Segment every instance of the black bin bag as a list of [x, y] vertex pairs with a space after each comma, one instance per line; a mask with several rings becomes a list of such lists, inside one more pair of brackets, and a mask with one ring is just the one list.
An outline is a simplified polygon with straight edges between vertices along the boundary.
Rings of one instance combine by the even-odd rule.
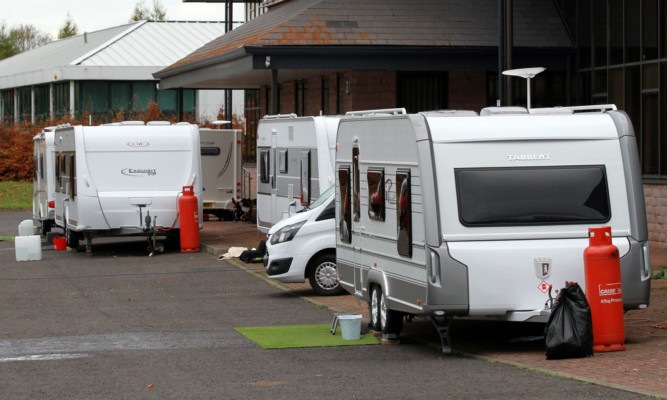
[[578, 283], [566, 283], [565, 288], [561, 289], [552, 308], [545, 330], [545, 350], [547, 359], [579, 358], [593, 355], [593, 336], [591, 311], [584, 293]]

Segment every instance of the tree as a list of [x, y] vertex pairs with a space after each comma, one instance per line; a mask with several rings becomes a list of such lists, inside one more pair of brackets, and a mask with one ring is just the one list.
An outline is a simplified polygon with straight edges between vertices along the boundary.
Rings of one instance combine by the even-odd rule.
[[159, 0], [153, 0], [153, 7], [150, 11], [145, 4], [144, 0], [139, 0], [136, 4], [132, 15], [129, 22], [135, 21], [146, 20], [166, 20], [166, 10]]
[[15, 43], [11, 37], [5, 21], [0, 21], [0, 60], [7, 58], [19, 53], [19, 50]]
[[73, 19], [69, 11], [67, 14], [67, 18], [64, 23], [60, 29], [58, 33], [58, 39], [61, 39], [77, 35], [78, 33], [78, 28]]
[[11, 29], [9, 35], [10, 39], [14, 42], [20, 52], [25, 51], [39, 47], [51, 41], [51, 37], [47, 34], [39, 31], [35, 26], [26, 24], [27, 25], [21, 24], [19, 26]]

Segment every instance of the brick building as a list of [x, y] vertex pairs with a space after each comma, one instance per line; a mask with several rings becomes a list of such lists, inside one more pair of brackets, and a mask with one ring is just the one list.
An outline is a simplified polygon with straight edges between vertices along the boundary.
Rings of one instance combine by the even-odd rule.
[[352, 110], [404, 107], [410, 112], [442, 108], [478, 110], [488, 105], [525, 105], [525, 90], [523, 81], [499, 77], [498, 70], [542, 66], [548, 69], [533, 80], [532, 103], [533, 107], [613, 103], [630, 115], [637, 136], [643, 171], [650, 235], [653, 246], [667, 249], [667, 188], [664, 184], [667, 174], [667, 3], [659, 0], [516, 0], [411, 0], [266, 0], [248, 3], [246, 14], [250, 21], [205, 45], [179, 61], [154, 75], [164, 88], [225, 88], [246, 89], [246, 161], [254, 160], [254, 129], [257, 119], [263, 114], [294, 113], [300, 115], [339, 114]]

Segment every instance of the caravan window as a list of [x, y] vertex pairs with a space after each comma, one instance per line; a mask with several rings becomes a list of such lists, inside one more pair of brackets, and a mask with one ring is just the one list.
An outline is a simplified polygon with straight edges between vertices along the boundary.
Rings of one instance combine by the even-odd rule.
[[353, 175], [354, 181], [353, 186], [354, 194], [353, 198], [354, 204], [354, 221], [357, 222], [360, 220], [360, 193], [359, 160], [359, 148], [354, 146], [353, 151]]
[[45, 155], [41, 154], [39, 156], [39, 164], [38, 162], [39, 168], [39, 174], [41, 179], [43, 180], [45, 179], [44, 170], [46, 169], [44, 163], [44, 156]]
[[301, 172], [300, 176], [301, 198], [301, 205], [305, 206], [309, 205], [310, 201], [310, 150], [302, 150], [301, 153]]
[[74, 154], [70, 154], [68, 155], [69, 161], [69, 194], [71, 198], [75, 198], [77, 190], [76, 185], [76, 173], [75, 156]]
[[56, 154], [55, 157], [55, 169], [54, 167], [56, 186], [56, 191], [59, 192], [60, 190], [61, 183], [60, 164], [60, 158], [58, 154]]
[[384, 173], [384, 169], [369, 169], [367, 174], [368, 188], [368, 215], [371, 220], [384, 221], [385, 219], [385, 204]]
[[611, 213], [605, 166], [600, 165], [589, 166], [533, 167], [509, 168], [455, 169], [460, 223], [466, 226], [551, 225], [556, 224], [597, 224], [609, 221]]
[[264, 149], [259, 149], [259, 159], [260, 183], [270, 183], [270, 178], [269, 161], [270, 163], [269, 154], [269, 149], [268, 148]]
[[201, 155], [204, 156], [216, 156], [220, 155], [221, 151], [222, 150], [218, 147], [201, 147]]
[[350, 171], [349, 167], [344, 167], [339, 170], [340, 205], [340, 223], [339, 232], [341, 241], [347, 243], [351, 243], [351, 234], [350, 230], [351, 226], [350, 193]]
[[288, 150], [286, 149], [280, 149], [279, 152], [279, 172], [282, 173], [287, 173], [288, 171]]
[[397, 232], [398, 230], [397, 246], [398, 254], [409, 257], [411, 257], [412, 249], [411, 214], [411, 182], [409, 170], [398, 170], [396, 174], [396, 200]]

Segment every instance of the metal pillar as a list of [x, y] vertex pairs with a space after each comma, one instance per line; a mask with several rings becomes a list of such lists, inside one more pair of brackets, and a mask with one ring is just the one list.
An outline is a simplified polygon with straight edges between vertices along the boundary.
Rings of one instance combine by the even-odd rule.
[[70, 116], [73, 120], [75, 116], [75, 83], [74, 81], [70, 81], [70, 86], [69, 90], [70, 94], [69, 98], [70, 112]]
[[53, 85], [51, 82], [49, 85], [49, 120], [52, 121], [54, 120], [54, 90]]
[[[504, 50], [503, 70], [509, 70], [513, 69], [513, 0], [503, 0], [504, 5], [503, 10], [503, 17], [504, 21], [503, 28], [504, 32], [503, 36], [504, 42], [503, 44]], [[511, 82], [511, 78], [507, 76], [505, 87], [506, 87], [505, 94], [504, 105], [509, 106], [513, 104], [513, 92]]]

